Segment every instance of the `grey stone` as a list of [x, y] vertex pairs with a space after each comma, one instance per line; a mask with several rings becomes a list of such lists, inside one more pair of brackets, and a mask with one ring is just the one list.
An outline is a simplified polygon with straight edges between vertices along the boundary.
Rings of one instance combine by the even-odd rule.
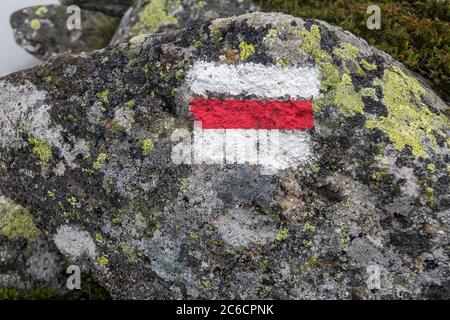
[[16, 42], [29, 53], [40, 59], [45, 60], [60, 54], [69, 53], [79, 53], [85, 51], [92, 51], [103, 48], [109, 43], [119, 23], [119, 19], [115, 17], [111, 17], [102, 13], [85, 10], [81, 10], [80, 15], [81, 29], [68, 30], [67, 23], [71, 14], [67, 13], [67, 7], [58, 5], [49, 5], [47, 6], [38, 6], [25, 8], [13, 13], [10, 20]]

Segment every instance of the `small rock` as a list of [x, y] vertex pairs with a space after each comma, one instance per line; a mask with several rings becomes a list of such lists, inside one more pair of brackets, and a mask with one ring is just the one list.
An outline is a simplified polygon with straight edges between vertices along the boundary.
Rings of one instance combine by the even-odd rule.
[[116, 29], [119, 22], [118, 18], [108, 16], [102, 13], [85, 10], [81, 10], [81, 29], [68, 30], [67, 22], [71, 14], [67, 12], [67, 7], [58, 5], [49, 5], [47, 6], [38, 6], [26, 8], [15, 12], [11, 15], [11, 24], [13, 28], [16, 42], [29, 53], [42, 60], [46, 60], [57, 55], [67, 53], [78, 53], [84, 51], [91, 51], [103, 48], [107, 45]]

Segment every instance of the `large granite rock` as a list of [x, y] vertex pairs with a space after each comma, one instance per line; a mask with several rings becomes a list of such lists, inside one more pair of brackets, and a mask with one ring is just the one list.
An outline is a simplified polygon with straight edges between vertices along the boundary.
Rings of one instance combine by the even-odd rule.
[[67, 53], [79, 53], [85, 51], [92, 51], [103, 48], [109, 43], [119, 23], [118, 18], [108, 16], [103, 13], [85, 10], [81, 10], [81, 29], [68, 30], [67, 23], [70, 16], [67, 12], [67, 7], [58, 5], [49, 5], [47, 6], [38, 6], [25, 8], [12, 14], [10, 20], [16, 42], [28, 52], [39, 59], [46, 60], [57, 55]]
[[[287, 15], [255, 13], [211, 22], [172, 33], [137, 37], [124, 44], [89, 54], [60, 56], [31, 70], [16, 73], [0, 79], [0, 192], [28, 209], [35, 222], [66, 258], [103, 284], [114, 298], [138, 299], [211, 298], [337, 299], [449, 298], [449, 225], [448, 106], [417, 78], [396, 61], [351, 34], [321, 21], [297, 19]], [[307, 130], [280, 132], [293, 137], [274, 166], [232, 163], [224, 164], [213, 153], [203, 164], [186, 157], [183, 162], [175, 154], [190, 138], [209, 135], [195, 126], [188, 106], [199, 99], [265, 100], [276, 94], [281, 101], [295, 98], [312, 99], [315, 125]], [[219, 144], [224, 133], [218, 129], [216, 139], [203, 139], [205, 150]]]

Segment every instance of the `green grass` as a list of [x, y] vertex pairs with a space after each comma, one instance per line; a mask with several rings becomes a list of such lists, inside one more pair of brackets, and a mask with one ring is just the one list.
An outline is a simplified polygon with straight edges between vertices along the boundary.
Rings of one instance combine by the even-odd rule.
[[[299, 17], [320, 19], [341, 27], [364, 39], [377, 48], [388, 53], [412, 70], [429, 79], [434, 89], [446, 100], [450, 101], [450, 0], [396, 1], [389, 0], [379, 1], [355, 0], [322, 1], [302, 0], [254, 0], [272, 10], [288, 13]], [[378, 4], [381, 9], [381, 30], [368, 30], [366, 26], [367, 15], [366, 11], [368, 4]]]

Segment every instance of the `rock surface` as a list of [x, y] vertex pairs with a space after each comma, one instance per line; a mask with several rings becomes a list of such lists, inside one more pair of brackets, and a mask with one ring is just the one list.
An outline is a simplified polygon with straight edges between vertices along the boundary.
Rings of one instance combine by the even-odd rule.
[[30, 7], [14, 12], [11, 17], [11, 25], [13, 29], [16, 42], [29, 53], [40, 59], [45, 60], [57, 55], [67, 53], [77, 53], [85, 51], [92, 51], [103, 48], [108, 44], [119, 23], [118, 18], [108, 16], [102, 13], [85, 10], [81, 10], [81, 29], [68, 30], [67, 21], [70, 16], [67, 12], [67, 7], [58, 5], [49, 5], [47, 6], [40, 6]]
[[255, 6], [251, 0], [184, 0], [180, 1], [176, 0], [137, 0], [124, 16], [118, 29], [111, 42], [113, 45], [122, 42], [126, 42], [135, 36], [165, 32], [177, 30], [203, 22], [223, 17], [228, 17], [256, 11], [260, 8]]
[[56, 247], [53, 241], [49, 241], [33, 222], [32, 217], [23, 207], [12, 202], [6, 198], [0, 195], [0, 300], [23, 299], [108, 299], [109, 295], [104, 289], [96, 283], [86, 274], [81, 274], [81, 279], [84, 283], [83, 288], [73, 291], [68, 289], [66, 284], [71, 273], [66, 272], [69, 265], [67, 260]]
[[[450, 213], [449, 209], [448, 106], [398, 62], [349, 33], [321, 21], [297, 19], [287, 15], [255, 13], [211, 22], [172, 33], [133, 38], [130, 42], [89, 54], [60, 56], [41, 66], [0, 79], [0, 192], [28, 209], [37, 225], [71, 263], [78, 265], [106, 288], [113, 298], [138, 299], [210, 298], [335, 299], [386, 299], [405, 298], [448, 299], [450, 295], [449, 242]], [[268, 176], [258, 164], [178, 164], [173, 161], [173, 150], [181, 140], [173, 134], [195, 130], [188, 108], [190, 100], [195, 97], [193, 83], [198, 80], [207, 86], [220, 79], [194, 78], [191, 70], [208, 63], [217, 66], [255, 65], [288, 70], [292, 68], [314, 68], [320, 74], [319, 94], [313, 98], [315, 127], [304, 131], [309, 137], [307, 160]], [[251, 97], [251, 92], [241, 92], [233, 97], [241, 99]]]
[[26, 292], [32, 296], [46, 297], [59, 296], [66, 294], [68, 290], [65, 287], [65, 281], [62, 275], [65, 271], [66, 260], [58, 251], [53, 243], [46, 240], [33, 223], [31, 215], [21, 206], [14, 204], [4, 197], [0, 197], [0, 300], [7, 288], [14, 288], [17, 294], [20, 292]]

